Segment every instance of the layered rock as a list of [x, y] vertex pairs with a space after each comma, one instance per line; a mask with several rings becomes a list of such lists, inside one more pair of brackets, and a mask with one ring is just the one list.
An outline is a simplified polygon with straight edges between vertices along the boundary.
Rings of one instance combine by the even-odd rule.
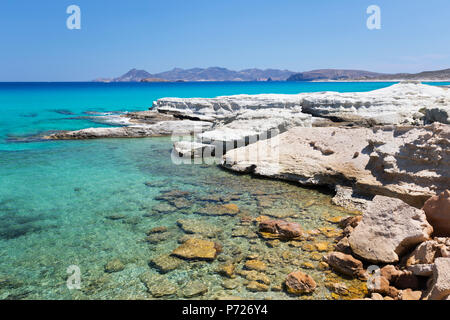
[[424, 85], [418, 82], [405, 82], [385, 88], [368, 92], [346, 93], [331, 92], [305, 93], [291, 95], [285, 94], [270, 94], [226, 96], [208, 99], [204, 98], [166, 98], [157, 100], [153, 105], [157, 111], [184, 117], [214, 120], [223, 120], [233, 118], [236, 113], [245, 110], [281, 109], [290, 109], [301, 107], [303, 111], [316, 117], [327, 118], [339, 121], [348, 121], [366, 124], [421, 124], [433, 121], [440, 121], [448, 124], [448, 107], [450, 99], [450, 93], [447, 89], [435, 86]]
[[419, 207], [431, 196], [446, 189], [450, 183], [450, 125], [434, 124], [423, 127], [384, 127], [371, 129], [367, 128], [340, 128], [326, 127], [304, 128], [296, 127], [272, 139], [261, 141], [251, 145], [230, 151], [223, 157], [222, 166], [235, 171], [253, 173], [264, 176], [294, 181], [304, 185], [351, 186], [354, 191], [350, 194], [375, 195], [382, 195], [399, 198], [414, 206]]
[[43, 138], [49, 140], [62, 140], [85, 139], [108, 138], [135, 138], [161, 136], [179, 135], [178, 136], [190, 135], [195, 133], [199, 133], [211, 128], [212, 124], [208, 122], [185, 120], [180, 121], [163, 121], [152, 124], [145, 125], [145, 124], [116, 127], [88, 128], [75, 131], [59, 131]]
[[410, 206], [398, 199], [390, 198], [382, 196], [376, 196], [364, 212], [362, 220], [349, 236], [349, 242], [353, 252], [368, 261], [376, 263], [390, 263], [399, 261], [399, 257], [418, 244], [429, 239], [433, 230], [426, 220], [425, 213], [421, 210]]

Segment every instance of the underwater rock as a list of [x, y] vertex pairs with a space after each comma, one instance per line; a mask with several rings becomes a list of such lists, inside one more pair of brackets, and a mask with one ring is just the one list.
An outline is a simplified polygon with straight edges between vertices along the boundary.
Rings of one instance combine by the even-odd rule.
[[293, 217], [297, 217], [299, 213], [298, 211], [292, 208], [266, 208], [261, 211], [261, 214], [265, 216], [269, 216], [278, 219], [284, 219]]
[[202, 295], [208, 292], [208, 287], [201, 282], [199, 281], [189, 281], [185, 286], [182, 291], [182, 295], [186, 298], [190, 298]]
[[163, 242], [172, 238], [173, 236], [173, 234], [169, 232], [164, 232], [160, 233], [153, 233], [149, 235], [145, 238], [145, 241], [149, 242], [151, 244], [157, 244], [161, 242]]
[[153, 275], [147, 271], [140, 275], [139, 278], [146, 287], [149, 293], [151, 293], [153, 297], [158, 298], [166, 296], [174, 295], [177, 291], [178, 287], [167, 279], [167, 278], [161, 275]]
[[380, 196], [376, 196], [364, 212], [362, 220], [353, 231], [349, 237], [349, 243], [354, 253], [368, 261], [376, 263], [391, 263], [399, 261], [399, 257], [416, 245], [429, 239], [433, 229], [428, 223], [424, 212], [409, 205], [398, 199]]
[[175, 257], [168, 254], [164, 254], [154, 258], [150, 261], [150, 265], [151, 265], [157, 269], [162, 273], [166, 273], [174, 270], [178, 268], [183, 262], [184, 261], [180, 259]]
[[250, 281], [246, 286], [247, 290], [251, 291], [252, 292], [265, 292], [269, 291], [269, 286], [266, 285], [262, 283], [255, 281]]
[[240, 270], [239, 269], [238, 274], [243, 277], [247, 280], [250, 281], [254, 281], [262, 283], [268, 285], [270, 285], [271, 281], [269, 277], [266, 275], [260, 272], [254, 270], [248, 271], [250, 270]]
[[176, 207], [171, 205], [171, 204], [164, 202], [166, 203], [159, 203], [156, 205], [152, 207], [152, 210], [157, 213], [168, 213], [176, 211], [177, 209]]
[[213, 204], [208, 204], [205, 206], [197, 210], [195, 213], [203, 215], [212, 216], [222, 216], [226, 215], [233, 216], [237, 215], [240, 211], [238, 206], [236, 204], [230, 203], [228, 204], [221, 204], [217, 205]]
[[312, 277], [300, 271], [296, 271], [289, 274], [285, 281], [286, 288], [289, 293], [297, 295], [313, 293], [317, 286], [317, 285]]
[[234, 272], [236, 267], [235, 266], [233, 263], [225, 263], [227, 264], [220, 265], [218, 268], [218, 273], [223, 276], [230, 278], [235, 278]]
[[155, 227], [149, 230], [146, 234], [148, 235], [156, 233], [163, 233], [168, 231], [168, 228], [165, 226], [158, 226], [160, 227]]
[[105, 270], [105, 272], [110, 273], [119, 272], [123, 270], [124, 270], [125, 266], [123, 263], [120, 259], [113, 259], [106, 264], [104, 268]]
[[177, 220], [177, 224], [185, 233], [192, 234], [197, 234], [202, 235], [209, 238], [213, 238], [222, 232], [222, 229], [215, 225], [201, 220], [191, 218], [189, 219], [181, 219]]
[[173, 255], [186, 259], [191, 260], [210, 260], [210, 261], [215, 259], [218, 253], [218, 246], [215, 242], [199, 239], [189, 239], [182, 244], [172, 252], [172, 256]]
[[245, 268], [249, 270], [264, 271], [267, 269], [267, 265], [262, 261], [258, 260], [254, 259], [256, 260], [249, 260], [245, 262]]
[[226, 289], [231, 290], [236, 289], [240, 284], [239, 282], [235, 280], [227, 279], [222, 282], [222, 287]]
[[291, 239], [298, 238], [302, 236], [304, 232], [300, 224], [293, 222], [289, 222], [282, 220], [264, 220], [259, 223], [259, 232], [263, 234], [268, 234], [273, 237], [283, 239]]

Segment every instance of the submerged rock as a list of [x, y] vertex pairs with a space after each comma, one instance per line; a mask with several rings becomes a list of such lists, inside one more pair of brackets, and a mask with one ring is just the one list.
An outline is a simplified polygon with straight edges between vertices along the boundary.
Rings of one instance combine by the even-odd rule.
[[200, 239], [189, 239], [182, 244], [172, 252], [172, 255], [178, 256], [178, 257], [190, 260], [214, 260], [218, 253], [218, 248], [217, 244], [211, 241], [204, 240]]
[[121, 260], [119, 259], [114, 259], [110, 261], [105, 265], [105, 272], [110, 273], [118, 272], [124, 270], [125, 266]]
[[215, 225], [211, 223], [206, 222], [202, 220], [194, 219], [180, 219], [176, 221], [178, 225], [185, 233], [192, 234], [196, 234], [203, 235], [206, 237], [213, 238], [222, 232], [222, 229]]
[[162, 273], [166, 273], [175, 270], [184, 262], [180, 259], [172, 256], [168, 254], [164, 254], [152, 259], [149, 264], [153, 266], [157, 269]]
[[227, 204], [208, 204], [205, 206], [197, 210], [196, 213], [203, 215], [212, 216], [223, 216], [227, 215], [229, 216], [233, 216], [237, 215], [240, 211], [239, 207], [235, 204], [231, 203]]
[[284, 239], [291, 239], [298, 238], [302, 236], [304, 232], [300, 224], [293, 222], [289, 222], [282, 220], [264, 220], [259, 223], [259, 231], [264, 237], [264, 234], [268, 234], [269, 237]]
[[151, 293], [153, 297], [157, 298], [161, 298], [161, 297], [173, 295], [177, 292], [178, 288], [177, 286], [168, 280], [165, 276], [159, 275], [153, 275], [149, 272], [145, 272], [138, 277], [143, 282], [147, 289], [149, 293]]
[[376, 196], [368, 206], [367, 210], [364, 212], [362, 220], [350, 235], [349, 240], [350, 245], [354, 253], [368, 261], [376, 263], [390, 263], [399, 261], [399, 257], [416, 245], [429, 239], [433, 229], [426, 220], [425, 213], [421, 210], [410, 206], [400, 200], [381, 196]]
[[185, 286], [182, 291], [182, 295], [187, 298], [190, 298], [202, 295], [208, 292], [208, 287], [201, 282], [199, 281], [189, 281]]

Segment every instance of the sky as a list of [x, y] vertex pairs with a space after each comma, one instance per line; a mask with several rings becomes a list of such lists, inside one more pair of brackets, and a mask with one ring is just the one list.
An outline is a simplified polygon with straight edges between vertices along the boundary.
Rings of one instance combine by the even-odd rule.
[[[273, 68], [300, 71], [327, 68], [357, 69], [387, 73], [412, 72], [450, 68], [450, 0], [270, 0], [94, 0], [2, 0], [0, 4], [0, 81], [88, 81], [101, 77], [117, 77], [132, 68], [144, 69], [152, 73], [166, 71], [176, 67], [185, 68], [218, 66], [236, 70], [251, 68]], [[69, 5], [78, 5], [81, 10], [81, 29], [69, 30], [65, 24], [69, 15], [65, 12]], [[381, 8], [381, 30], [368, 30], [366, 23], [369, 16], [366, 11], [371, 4]]]

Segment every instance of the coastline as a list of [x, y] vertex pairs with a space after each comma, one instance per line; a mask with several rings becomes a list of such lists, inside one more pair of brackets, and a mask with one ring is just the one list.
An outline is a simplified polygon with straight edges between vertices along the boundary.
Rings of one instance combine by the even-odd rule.
[[[130, 159], [139, 159], [138, 169], [156, 174], [163, 172], [169, 178], [136, 182], [131, 174], [129, 191], [144, 199], [148, 189], [155, 203], [140, 203], [132, 217], [122, 212], [102, 214], [102, 222], [111, 227], [138, 228], [131, 236], [138, 241], [139, 263], [135, 266], [134, 257], [127, 255], [103, 258], [101, 266], [96, 265], [92, 283], [106, 277], [120, 284], [125, 274], [141, 297], [219, 299], [237, 295], [259, 298], [266, 296], [284, 299], [372, 299], [377, 300], [442, 299], [448, 296], [439, 281], [439, 275], [446, 272], [450, 244], [445, 228], [448, 212], [436, 210], [436, 203], [447, 204], [449, 179], [449, 90], [408, 81], [375, 91], [354, 93], [325, 92], [294, 94], [271, 94], [222, 96], [215, 98], [161, 98], [147, 111], [102, 115], [99, 122], [111, 125], [107, 127], [55, 132], [43, 140], [79, 140], [103, 138], [167, 137], [120, 142], [115, 139], [92, 141], [93, 145], [101, 148], [102, 160], [97, 164], [100, 172], [115, 158], [107, 156], [117, 148], [118, 170]], [[152, 141], [173, 137], [172, 156], [187, 165], [175, 166], [166, 164], [169, 150], [165, 146], [154, 147]], [[381, 268], [383, 287], [367, 287], [368, 267], [375, 264]], [[93, 284], [91, 288], [79, 293], [76, 297], [104, 297], [100, 288]], [[200, 267], [207, 271], [205, 275], [199, 274], [190, 282], [182, 276]], [[208, 163], [224, 168], [223, 175], [208, 170]], [[329, 188], [332, 195], [320, 196], [313, 188]], [[68, 192], [88, 196], [84, 188], [78, 186]], [[123, 194], [117, 200], [125, 196], [120, 189], [99, 196]], [[82, 153], [90, 160], [92, 151], [87, 146]], [[151, 251], [150, 265], [140, 263], [148, 258], [149, 247]], [[425, 251], [434, 255], [431, 260], [420, 255]], [[186, 184], [174, 181], [185, 175]], [[77, 149], [86, 143], [72, 143]], [[214, 232], [214, 226], [221, 226], [221, 232]], [[206, 290], [201, 281], [209, 281]], [[192, 171], [191, 163], [200, 164]], [[241, 174], [231, 177], [230, 171]], [[173, 281], [180, 276], [184, 281]]]

